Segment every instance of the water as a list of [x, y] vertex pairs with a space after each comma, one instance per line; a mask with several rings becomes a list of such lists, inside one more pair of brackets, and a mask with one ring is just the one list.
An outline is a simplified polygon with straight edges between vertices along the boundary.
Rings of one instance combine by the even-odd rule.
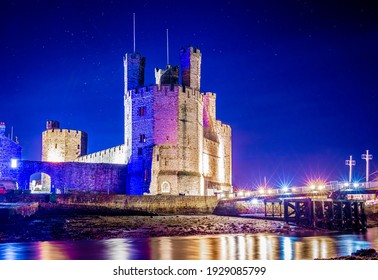
[[239, 234], [231, 235], [221, 235], [177, 237], [137, 238], [101, 240], [61, 241], [14, 243], [0, 244], [0, 259], [7, 260], [67, 260], [124, 260], [128, 259], [159, 260], [168, 260], [172, 259], [185, 260], [216, 260], [221, 259], [226, 260], [239, 259], [282, 260], [328, 258], [345, 255], [349, 255], [359, 249], [366, 248], [378, 248], [378, 228], [373, 228], [362, 234], [344, 234], [300, 237], [286, 236], [280, 236], [272, 234], [265, 234], [243, 235]]

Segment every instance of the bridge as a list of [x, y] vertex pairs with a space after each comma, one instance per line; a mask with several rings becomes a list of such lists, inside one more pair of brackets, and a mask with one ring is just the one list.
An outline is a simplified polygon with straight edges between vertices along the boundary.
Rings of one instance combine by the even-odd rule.
[[269, 191], [263, 191], [259, 190], [249, 193], [248, 196], [230, 198], [221, 200], [215, 210], [215, 214], [222, 215], [227, 215], [284, 221], [290, 224], [307, 227], [341, 231], [354, 231], [358, 232], [366, 230], [365, 200], [361, 199], [361, 196], [370, 196], [377, 197], [378, 187], [378, 182], [372, 182], [357, 185], [335, 184], [299, 187], [284, 190], [280, 189], [272, 189]]

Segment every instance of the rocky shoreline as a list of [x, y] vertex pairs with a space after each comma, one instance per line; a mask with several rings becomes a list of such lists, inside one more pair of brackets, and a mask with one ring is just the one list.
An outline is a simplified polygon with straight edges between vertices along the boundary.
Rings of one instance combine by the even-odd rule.
[[257, 219], [221, 216], [210, 215], [198, 216], [113, 216], [81, 215], [79, 216], [48, 216], [31, 218], [20, 221], [14, 221], [0, 224], [0, 243], [13, 242], [25, 242], [59, 240], [75, 240], [92, 239], [97, 240], [102, 239], [139, 237], [174, 236], [204, 235], [219, 234], [233, 234], [242, 233], [247, 234], [264, 233], [283, 234], [281, 235], [314, 233], [314, 230], [307, 229], [288, 225], [280, 221], [270, 221]]
[[[0, 243], [17, 242], [26, 242], [60, 240], [95, 240], [116, 238], [174, 236], [225, 234], [244, 234], [267, 233], [282, 235], [299, 235], [330, 234], [328, 230], [317, 230], [288, 225], [282, 221], [276, 221], [250, 218], [210, 215], [186, 215], [156, 216], [145, 213], [127, 213], [109, 212], [109, 210], [97, 209], [88, 212], [84, 209], [76, 208], [59, 209], [43, 207], [37, 214], [27, 218], [13, 219], [0, 223]], [[368, 217], [368, 227], [378, 227], [378, 214], [370, 213]]]

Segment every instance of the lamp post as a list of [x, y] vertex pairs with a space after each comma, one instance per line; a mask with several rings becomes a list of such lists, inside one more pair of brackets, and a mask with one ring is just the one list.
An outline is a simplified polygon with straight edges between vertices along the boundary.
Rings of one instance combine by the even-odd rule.
[[355, 164], [356, 164], [355, 160], [352, 160], [352, 156], [351, 154], [349, 160], [347, 160], [346, 159], [345, 164], [349, 166], [349, 183], [353, 182], [352, 181], [352, 169]]
[[370, 182], [369, 181], [369, 160], [372, 160], [373, 157], [370, 153], [369, 155], [369, 150], [366, 150], [366, 154], [362, 154], [362, 159], [365, 159], [366, 161], [366, 183]]

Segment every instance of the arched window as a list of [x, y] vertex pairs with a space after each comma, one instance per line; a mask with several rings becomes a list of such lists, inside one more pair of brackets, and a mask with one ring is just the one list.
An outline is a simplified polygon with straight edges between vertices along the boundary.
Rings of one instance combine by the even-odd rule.
[[165, 182], [162, 183], [161, 188], [162, 193], [170, 193], [170, 185], [169, 183], [165, 181]]

